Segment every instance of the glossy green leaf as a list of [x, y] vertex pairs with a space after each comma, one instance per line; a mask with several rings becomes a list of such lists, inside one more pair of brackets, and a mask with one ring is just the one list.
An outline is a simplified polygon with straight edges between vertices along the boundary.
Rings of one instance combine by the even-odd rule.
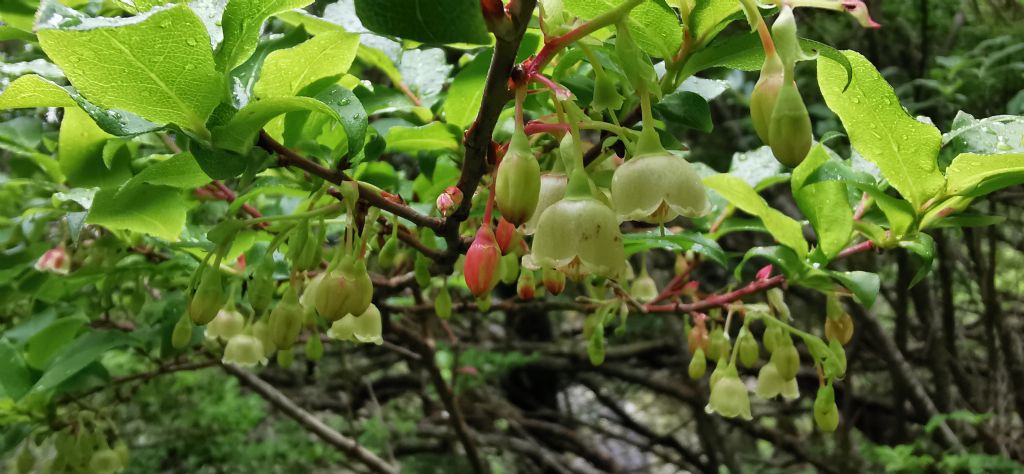
[[898, 242], [900, 247], [910, 251], [916, 262], [918, 269], [913, 278], [911, 284], [912, 287], [922, 280], [931, 270], [934, 261], [935, 243], [931, 236], [922, 232], [915, 235], [913, 240], [906, 240]]
[[[367, 133], [368, 123], [368, 116], [359, 99], [352, 91], [337, 85], [331, 85], [318, 93], [313, 97], [332, 110], [335, 114], [331, 116], [322, 114], [292, 113], [286, 117], [284, 135], [286, 144], [298, 143], [305, 137], [314, 137], [320, 135], [322, 130], [327, 129], [320, 141], [320, 145], [331, 146], [337, 156], [344, 153], [354, 158], [363, 148]], [[334, 124], [326, 125], [330, 122], [340, 120], [344, 134], [338, 132]]]
[[711, 117], [710, 108], [706, 100], [696, 93], [687, 91], [677, 91], [663, 97], [654, 107], [655, 114], [661, 119], [670, 123], [680, 125], [708, 133], [712, 131], [714, 126]]
[[727, 256], [718, 243], [698, 233], [685, 231], [671, 234], [662, 235], [658, 232], [638, 233], [629, 233], [624, 235], [624, 245], [627, 256], [655, 248], [662, 248], [680, 252], [692, 251], [701, 254], [722, 265], [726, 266]]
[[843, 286], [851, 291], [859, 303], [869, 310], [872, 306], [880, 290], [880, 279], [878, 275], [874, 273], [859, 271], [842, 272], [834, 271], [830, 274], [844, 285]]
[[761, 219], [769, 233], [780, 243], [792, 249], [802, 258], [806, 256], [808, 250], [807, 243], [802, 234], [802, 227], [800, 223], [768, 205], [766, 201], [751, 187], [739, 177], [726, 174], [720, 174], [705, 178], [704, 182], [707, 187], [717, 192], [733, 205], [751, 215]]
[[26, 354], [25, 361], [31, 367], [38, 370], [45, 369], [55, 355], [74, 339], [77, 334], [88, 321], [84, 316], [73, 316], [58, 319], [28, 340], [26, 344]]
[[[662, 0], [645, 0], [639, 5], [632, 9], [627, 19], [628, 26], [638, 46], [651, 56], [666, 58], [673, 56], [679, 49], [682, 41], [682, 28], [674, 11]], [[620, 5], [622, 0], [563, 0], [566, 11], [583, 19], [590, 19], [600, 15]]]
[[985, 155], [967, 153], [957, 156], [946, 170], [946, 194], [976, 197], [985, 195], [1009, 186], [1024, 183], [1024, 153]]
[[95, 187], [116, 186], [130, 179], [132, 175], [130, 162], [131, 156], [123, 150], [113, 155], [112, 161], [106, 163], [104, 157], [104, 146], [113, 136], [105, 132], [96, 125], [90, 116], [76, 106], [66, 107], [59, 134], [58, 157], [62, 171], [71, 185], [79, 187]]
[[167, 8], [160, 8], [136, 17], [121, 19], [98, 19], [84, 20], [76, 26], [64, 29], [40, 29], [38, 33], [42, 47], [50, 58], [64, 70], [69, 80], [82, 95], [99, 107], [129, 111], [158, 124], [174, 123], [201, 136], [206, 136], [205, 121], [221, 99], [223, 78], [214, 69], [213, 56], [205, 26], [185, 4]]
[[7, 339], [0, 339], [0, 398], [6, 396], [16, 400], [20, 399], [30, 388], [32, 384], [31, 375], [21, 354]]
[[460, 143], [454, 134], [443, 123], [435, 122], [428, 125], [417, 127], [393, 127], [389, 129], [386, 138], [387, 146], [386, 150], [410, 153], [414, 154], [421, 151], [455, 151], [459, 149]]
[[253, 53], [246, 61], [232, 70], [230, 74], [234, 104], [240, 108], [249, 102], [254, 94], [253, 88], [260, 77], [260, 72], [265, 60], [272, 52], [297, 46], [309, 38], [307, 34], [302, 28], [296, 28], [280, 36], [273, 36], [263, 39]]
[[489, 50], [478, 55], [463, 68], [454, 78], [448, 92], [444, 107], [445, 121], [462, 129], [467, 128], [476, 118], [483, 96], [484, 86], [492, 55]]
[[130, 186], [144, 183], [154, 185], [167, 186], [184, 189], [200, 187], [210, 182], [210, 178], [201, 170], [194, 156], [187, 152], [183, 152], [167, 159], [149, 165], [131, 179], [125, 186]]
[[818, 245], [829, 260], [843, 250], [851, 237], [853, 229], [853, 212], [848, 201], [847, 185], [841, 181], [829, 180], [808, 183], [808, 179], [812, 173], [830, 160], [829, 156], [822, 145], [816, 145], [801, 164], [793, 172], [791, 183], [792, 194], [801, 210], [811, 223], [819, 240]]
[[289, 112], [300, 111], [313, 111], [327, 115], [337, 121], [341, 121], [336, 111], [322, 102], [314, 98], [289, 96], [291, 97], [272, 97], [250, 103], [235, 114], [228, 123], [213, 130], [213, 142], [216, 147], [244, 155], [254, 146], [257, 136], [265, 124], [275, 117]]
[[355, 0], [356, 12], [363, 25], [371, 31], [382, 35], [398, 37], [433, 44], [461, 43], [486, 44], [491, 41], [478, 0]]
[[152, 235], [170, 241], [177, 241], [184, 226], [188, 204], [183, 198], [181, 190], [172, 187], [143, 184], [134, 184], [130, 186], [103, 189], [95, 195], [86, 223], [98, 225], [117, 230], [125, 230]]
[[691, 13], [690, 23], [693, 37], [699, 42], [705, 42], [716, 35], [730, 23], [735, 20], [743, 18], [740, 1], [734, 0], [696, 0]]
[[841, 119], [847, 131], [852, 145], [866, 158], [877, 165], [887, 180], [917, 209], [943, 190], [943, 178], [937, 167], [937, 157], [941, 140], [940, 133], [934, 126], [917, 121], [906, 112], [900, 104], [892, 88], [870, 62], [858, 53], [846, 51], [845, 55], [853, 65], [853, 81], [845, 92], [845, 72], [840, 64], [830, 59], [818, 61], [818, 78], [820, 87], [827, 104]]
[[223, 30], [224, 38], [216, 55], [217, 70], [230, 71], [247, 60], [256, 49], [263, 24], [270, 17], [278, 13], [302, 7], [309, 4], [312, 0], [229, 0], [222, 16], [221, 25]]
[[358, 35], [337, 31], [318, 35], [294, 47], [270, 52], [263, 63], [258, 81], [254, 85], [254, 94], [259, 98], [294, 96], [310, 84], [328, 77], [340, 76], [347, 72], [355, 57], [359, 41]]
[[131, 344], [134, 340], [131, 335], [118, 331], [95, 331], [84, 334], [65, 347], [55, 358], [40, 378], [32, 388], [32, 392], [43, 392], [54, 388], [80, 371], [98, 359], [101, 355], [114, 348]]

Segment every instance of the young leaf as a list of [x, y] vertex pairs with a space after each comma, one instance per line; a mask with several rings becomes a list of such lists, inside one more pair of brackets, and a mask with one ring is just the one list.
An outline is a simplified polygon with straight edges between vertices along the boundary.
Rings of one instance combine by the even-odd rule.
[[394, 151], [412, 153], [420, 151], [438, 151], [442, 150], [457, 151], [460, 145], [454, 134], [441, 123], [435, 122], [421, 127], [393, 127], [388, 130], [386, 138], [387, 146], [387, 151]]
[[356, 12], [363, 25], [372, 32], [433, 44], [461, 43], [486, 44], [491, 41], [478, 0], [355, 0]]
[[247, 60], [256, 48], [263, 23], [270, 17], [278, 13], [302, 7], [309, 4], [312, 0], [229, 0], [222, 16], [222, 26], [224, 37], [216, 56], [217, 70], [229, 72]]
[[957, 156], [946, 170], [946, 190], [947, 194], [976, 197], [988, 194], [1003, 188], [1017, 184], [1024, 183], [1024, 153], [985, 155], [966, 153]]
[[58, 158], [61, 169], [70, 184], [77, 187], [93, 187], [116, 186], [130, 179], [132, 175], [130, 157], [123, 153], [118, 153], [113, 156], [113, 160], [108, 166], [103, 160], [104, 146], [112, 136], [100, 129], [86, 113], [76, 106], [66, 107], [60, 130], [58, 145]]
[[704, 184], [720, 194], [732, 204], [747, 213], [760, 218], [771, 235], [780, 243], [792, 249], [803, 259], [806, 255], [808, 250], [806, 241], [803, 236], [801, 224], [772, 207], [752, 188], [748, 184], [738, 177], [726, 174], [721, 174], [704, 178]]
[[[681, 43], [681, 28], [677, 16], [664, 0], [645, 0], [630, 11], [627, 22], [630, 31], [639, 47], [649, 55], [662, 58], [670, 58], [679, 50]], [[619, 6], [623, 2], [619, 0], [563, 0], [566, 11], [583, 19], [591, 19]]]
[[222, 76], [215, 71], [207, 30], [187, 5], [177, 5], [166, 8], [160, 8], [136, 17], [120, 19], [84, 19], [75, 27], [39, 29], [38, 35], [43, 49], [65, 72], [72, 85], [91, 102], [102, 108], [127, 110], [158, 124], [173, 123], [204, 137], [209, 135], [205, 125], [206, 120], [220, 101], [222, 90]]
[[359, 42], [359, 36], [339, 31], [335, 31], [318, 35], [294, 47], [270, 52], [263, 63], [258, 81], [254, 85], [254, 94], [260, 98], [298, 95], [301, 90], [310, 84], [327, 77], [340, 76], [347, 72], [355, 57]]
[[215, 146], [243, 155], [251, 149], [259, 132], [266, 123], [275, 117], [292, 111], [315, 111], [326, 115], [340, 122], [337, 112], [320, 101], [313, 98], [303, 97], [273, 97], [251, 103], [236, 113], [227, 124], [213, 129], [213, 142]]
[[917, 121], [904, 110], [891, 87], [869, 61], [856, 52], [846, 51], [845, 55], [853, 65], [853, 81], [845, 92], [846, 77], [842, 65], [831, 59], [818, 61], [818, 78], [820, 87], [827, 104], [841, 119], [849, 135], [851, 144], [866, 158], [876, 164], [889, 182], [917, 209], [930, 199], [942, 191], [943, 179], [937, 165], [937, 156], [941, 140], [940, 133], [934, 126]]

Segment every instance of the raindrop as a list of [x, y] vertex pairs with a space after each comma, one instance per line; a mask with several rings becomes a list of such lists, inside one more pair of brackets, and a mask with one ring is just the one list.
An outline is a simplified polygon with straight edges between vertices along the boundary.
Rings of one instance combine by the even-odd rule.
[[1013, 149], [1007, 142], [1005, 136], [999, 136], [997, 140], [996, 149], [1002, 151], [1008, 151]]
[[195, 46], [199, 43], [194, 38], [190, 38], [186, 40], [186, 43], [190, 46]]
[[162, 28], [168, 28], [171, 24], [171, 22], [169, 21], [164, 21], [160, 23], [159, 22], [159, 27]]
[[196, 67], [192, 64], [186, 64], [184, 67], [185, 71], [190, 71], [194, 69]]

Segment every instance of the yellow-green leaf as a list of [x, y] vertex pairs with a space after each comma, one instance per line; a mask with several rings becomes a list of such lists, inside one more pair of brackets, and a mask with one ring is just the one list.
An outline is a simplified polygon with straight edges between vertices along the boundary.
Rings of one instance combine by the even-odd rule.
[[294, 47], [271, 52], [264, 61], [259, 78], [254, 87], [254, 92], [257, 97], [292, 96], [297, 95], [303, 88], [316, 81], [327, 77], [340, 76], [347, 72], [355, 57], [359, 42], [359, 36], [341, 31], [333, 31], [320, 34]]
[[308, 5], [312, 0], [229, 0], [223, 13], [221, 25], [225, 36], [216, 56], [217, 70], [230, 71], [242, 63], [255, 51], [263, 23], [270, 17], [276, 14]]
[[803, 236], [802, 227], [800, 223], [771, 207], [753, 188], [740, 178], [729, 174], [719, 174], [704, 178], [705, 185], [718, 193], [736, 207], [749, 214], [760, 218], [768, 232], [781, 244], [795, 251], [799, 257], [804, 258], [808, 251], [808, 245]]
[[1024, 153], [986, 155], [970, 153], [965, 153], [956, 157], [946, 170], [946, 193], [953, 195], [959, 195], [975, 197], [987, 194], [1003, 188], [1017, 184], [1024, 183]]

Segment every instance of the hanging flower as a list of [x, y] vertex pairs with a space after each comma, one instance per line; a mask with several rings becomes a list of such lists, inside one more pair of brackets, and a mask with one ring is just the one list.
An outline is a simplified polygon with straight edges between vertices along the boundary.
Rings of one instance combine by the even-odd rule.
[[568, 180], [565, 174], [558, 173], [546, 173], [541, 176], [541, 184], [538, 202], [534, 213], [530, 219], [523, 227], [523, 232], [528, 235], [534, 234], [542, 213], [549, 207], [562, 199], [565, 195]]
[[245, 334], [238, 334], [228, 340], [222, 359], [222, 363], [244, 366], [254, 366], [258, 364], [266, 364], [267, 360], [265, 356], [263, 346], [259, 339], [251, 335]]
[[504, 218], [516, 226], [527, 222], [536, 210], [540, 191], [540, 170], [539, 165], [533, 154], [527, 137], [521, 129], [517, 128], [513, 136], [508, 149], [501, 161], [498, 168], [495, 183], [495, 203]]
[[623, 240], [614, 211], [591, 196], [589, 179], [581, 168], [574, 172], [565, 198], [546, 209], [541, 217], [534, 237], [531, 254], [524, 258], [524, 266], [531, 269], [546, 268], [555, 268], [577, 281], [587, 274], [615, 278], [622, 273], [625, 263]]
[[348, 314], [362, 314], [371, 303], [373, 292], [373, 286], [366, 268], [364, 260], [351, 255], [344, 258], [338, 268], [325, 274], [316, 285], [315, 304], [318, 313], [329, 321], [335, 321]]
[[485, 223], [478, 230], [475, 238], [466, 255], [463, 272], [466, 283], [473, 295], [479, 297], [490, 292], [497, 281], [501, 252], [494, 235], [489, 225]]
[[383, 344], [382, 331], [382, 319], [380, 311], [375, 305], [371, 304], [366, 311], [357, 316], [350, 314], [333, 323], [327, 334], [332, 339], [362, 343], [373, 343], [377, 345]]
[[701, 179], [694, 168], [684, 159], [670, 153], [662, 148], [653, 127], [645, 127], [637, 146], [636, 156], [617, 168], [613, 176], [611, 188], [613, 205], [620, 221], [634, 220], [655, 224], [663, 224], [679, 216], [696, 217], [705, 215], [709, 210], [705, 189]]
[[35, 269], [42, 272], [50, 272], [62, 275], [67, 275], [70, 271], [70, 260], [64, 246], [61, 245], [46, 251], [35, 264]]
[[705, 409], [710, 413], [717, 413], [724, 417], [729, 418], [739, 417], [746, 420], [752, 420], [749, 397], [746, 385], [738, 377], [735, 367], [729, 365], [724, 371], [723, 375], [712, 386], [709, 404]]
[[243, 315], [234, 310], [222, 309], [206, 327], [205, 337], [210, 340], [219, 339], [226, 341], [235, 336], [242, 333], [245, 327], [245, 319]]

